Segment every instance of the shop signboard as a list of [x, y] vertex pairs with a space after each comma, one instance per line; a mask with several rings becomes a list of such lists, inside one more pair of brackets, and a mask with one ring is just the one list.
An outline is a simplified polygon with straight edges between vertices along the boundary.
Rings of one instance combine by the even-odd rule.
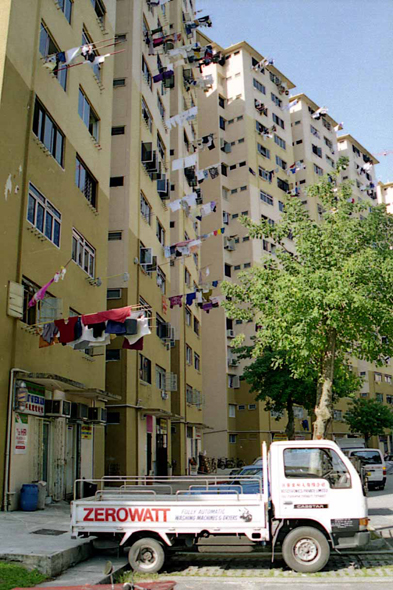
[[28, 418], [26, 415], [15, 413], [15, 427], [14, 450], [14, 454], [26, 454], [27, 449], [28, 431]]

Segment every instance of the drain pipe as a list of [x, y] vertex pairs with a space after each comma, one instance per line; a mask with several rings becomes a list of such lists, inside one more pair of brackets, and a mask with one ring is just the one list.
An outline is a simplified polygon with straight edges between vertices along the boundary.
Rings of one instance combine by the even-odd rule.
[[8, 409], [6, 439], [5, 467], [4, 478], [3, 510], [7, 512], [8, 510], [9, 480], [10, 472], [10, 455], [11, 447], [12, 425], [13, 400], [14, 380], [14, 372], [28, 373], [28, 371], [22, 369], [16, 368], [12, 368], [10, 372], [9, 394], [8, 401]]

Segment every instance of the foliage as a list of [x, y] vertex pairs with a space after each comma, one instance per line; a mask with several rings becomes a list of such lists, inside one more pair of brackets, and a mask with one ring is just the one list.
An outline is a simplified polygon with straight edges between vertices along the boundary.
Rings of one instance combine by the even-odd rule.
[[2, 562], [0, 562], [0, 590], [10, 590], [16, 587], [32, 587], [45, 581], [46, 580], [46, 576], [35, 569], [30, 571], [23, 567], [18, 565]]
[[[300, 406], [306, 409], [309, 414], [313, 412], [316, 404], [317, 384], [317, 375], [309, 375], [305, 378], [297, 378], [293, 376], [283, 354], [273, 352], [269, 350], [265, 350], [262, 355], [258, 357], [243, 370], [243, 377], [251, 387], [250, 392], [256, 394], [256, 399], [265, 402], [267, 411], [271, 411], [279, 413], [287, 412], [288, 422], [286, 428], [286, 432], [289, 439], [293, 439], [295, 434], [294, 425], [294, 405]], [[338, 398], [351, 395], [361, 387], [361, 379], [352, 372], [346, 364], [337, 367], [335, 380], [333, 384], [333, 401]], [[240, 359], [252, 359], [253, 346], [244, 346], [235, 350]], [[281, 363], [276, 363], [279, 356]]]
[[360, 433], [365, 437], [366, 444], [372, 436], [384, 435], [386, 429], [393, 430], [393, 412], [391, 409], [375, 399], [368, 399], [358, 398], [353, 401], [350, 408], [347, 412], [344, 417], [345, 422], [350, 426], [352, 433]]
[[[263, 219], [258, 223], [241, 216], [241, 222], [248, 228], [250, 237], [269, 240], [276, 245], [276, 256], [266, 256], [260, 265], [240, 274], [238, 284], [223, 283], [223, 290], [229, 300], [224, 304], [229, 317], [245, 320], [252, 319], [261, 326], [255, 337], [252, 356], [258, 359], [266, 349], [282, 351], [293, 377], [307, 379], [311, 375], [317, 375], [317, 402], [313, 436], [321, 439], [332, 416], [332, 387], [336, 366], [344, 363], [351, 356], [381, 365], [387, 356], [393, 356], [393, 218], [383, 205], [368, 208], [364, 202], [353, 202], [351, 181], [339, 184], [340, 169], [347, 167], [348, 159], [340, 159], [336, 169], [307, 189], [310, 212], [297, 197], [283, 197], [285, 208], [280, 221], [272, 225]], [[275, 365], [282, 366], [282, 358], [276, 357]]]

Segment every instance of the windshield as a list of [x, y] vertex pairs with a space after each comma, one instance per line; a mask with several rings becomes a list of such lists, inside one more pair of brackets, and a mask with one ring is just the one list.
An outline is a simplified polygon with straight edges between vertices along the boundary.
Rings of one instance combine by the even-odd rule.
[[261, 468], [257, 467], [252, 467], [248, 468], [245, 468], [240, 471], [238, 475], [254, 476], [255, 475], [262, 476], [262, 472]]
[[363, 450], [361, 451], [356, 451], [352, 452], [352, 456], [356, 456], [360, 458], [364, 463], [369, 464], [382, 464], [382, 459], [380, 454], [378, 451], [368, 450]]

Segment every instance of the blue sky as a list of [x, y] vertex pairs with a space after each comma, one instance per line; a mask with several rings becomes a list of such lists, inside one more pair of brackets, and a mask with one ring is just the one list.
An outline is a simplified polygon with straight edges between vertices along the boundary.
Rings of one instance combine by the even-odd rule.
[[[339, 122], [344, 121], [344, 129], [341, 133], [350, 133], [373, 154], [393, 149], [393, 0], [197, 0], [197, 9], [204, 9], [200, 16], [210, 14], [214, 27], [202, 29], [207, 35], [224, 47], [245, 40], [262, 54], [275, 59], [275, 66], [297, 86], [293, 93], [303, 92], [321, 106], [327, 106], [332, 117]], [[393, 154], [379, 157], [380, 163], [376, 168], [377, 178], [385, 182], [393, 180]]]

